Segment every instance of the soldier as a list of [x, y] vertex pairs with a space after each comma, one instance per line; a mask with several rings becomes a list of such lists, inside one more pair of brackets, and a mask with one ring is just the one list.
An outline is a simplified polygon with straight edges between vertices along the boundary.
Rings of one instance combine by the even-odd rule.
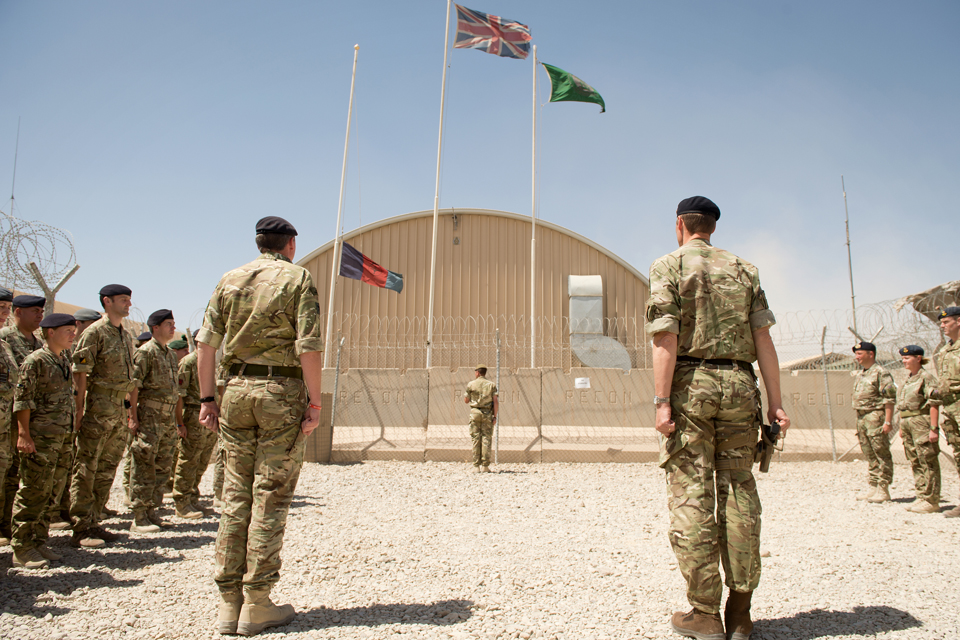
[[[176, 514], [180, 517], [191, 519], [202, 517], [205, 513], [199, 502], [198, 484], [209, 458], [208, 441], [216, 442], [216, 434], [199, 423], [200, 403], [200, 392], [197, 374], [197, 352], [193, 351], [180, 361], [178, 369], [178, 382], [182, 405], [182, 419], [180, 423], [185, 427], [186, 435], [178, 439], [179, 455], [174, 478], [173, 496]], [[206, 459], [202, 458], [206, 452]]]
[[[758, 361], [768, 397], [767, 417], [785, 431], [791, 424], [781, 405], [778, 357], [768, 330], [775, 323], [754, 265], [709, 243], [721, 211], [710, 199], [698, 196], [683, 200], [677, 208], [676, 236], [680, 249], [655, 261], [650, 270], [650, 295], [646, 309], [647, 332], [652, 336], [655, 388], [656, 428], [660, 436], [660, 465], [666, 472], [671, 525], [669, 535], [681, 571], [687, 583], [687, 597], [693, 610], [674, 613], [671, 623], [677, 634], [711, 640], [748, 640], [753, 627], [750, 615], [751, 599], [760, 579], [760, 502], [752, 470], [761, 419], [760, 394], [752, 363]], [[722, 591], [719, 564], [721, 559], [730, 592], [722, 621], [719, 613]]]
[[[4, 487], [7, 471], [11, 463], [15, 442], [12, 426], [12, 410], [14, 393], [18, 379], [18, 365], [10, 347], [4, 340], [0, 339], [0, 513], [4, 504]], [[13, 296], [9, 290], [0, 287], [0, 326], [4, 325], [11, 313]], [[4, 535], [0, 540], [0, 546], [7, 546], [10, 541], [8, 535]]]
[[906, 457], [911, 464], [915, 480], [917, 499], [906, 510], [917, 513], [939, 513], [940, 507], [941, 479], [939, 461], [939, 409], [940, 403], [937, 379], [921, 367], [929, 362], [924, 356], [924, 350], [916, 345], [908, 345], [899, 350], [902, 361], [909, 374], [902, 387], [898, 390], [896, 407], [900, 416], [900, 429]]
[[150, 331], [145, 331], [137, 336], [137, 347], [138, 349], [143, 346], [151, 340], [153, 336]]
[[69, 470], [71, 447], [70, 436], [73, 430], [74, 392], [70, 361], [66, 353], [73, 344], [77, 323], [71, 314], [54, 313], [43, 319], [40, 326], [47, 345], [29, 355], [21, 366], [14, 407], [18, 424], [18, 450], [20, 454], [20, 473], [21, 485], [16, 495], [13, 519], [13, 566], [34, 569], [46, 567], [50, 560], [58, 560], [62, 557], [47, 548], [49, 507], [57, 478], [63, 478]]
[[473, 463], [475, 472], [489, 473], [491, 443], [494, 425], [497, 419], [498, 411], [498, 391], [496, 385], [485, 378], [487, 367], [483, 365], [478, 365], [475, 370], [475, 379], [468, 384], [463, 399], [471, 407], [469, 424], [473, 453]]
[[857, 412], [857, 433], [861, 450], [867, 459], [870, 491], [856, 498], [873, 503], [882, 503], [890, 500], [889, 489], [893, 476], [893, 464], [890, 449], [889, 434], [892, 428], [892, 416], [897, 393], [896, 385], [890, 373], [876, 363], [876, 347], [872, 342], [860, 341], [853, 348], [855, 357], [862, 370], [857, 373], [852, 398], [852, 406]]
[[130, 394], [129, 426], [133, 436], [129, 449], [131, 459], [130, 496], [134, 517], [130, 530], [137, 533], [155, 533], [164, 525], [156, 510], [162, 503], [164, 489], [170, 472], [177, 433], [183, 427], [177, 423], [175, 414], [178, 406], [177, 367], [176, 356], [167, 346], [175, 332], [175, 320], [170, 309], [161, 309], [149, 315], [148, 322], [153, 338], [136, 351], [134, 358], [134, 378], [136, 387]]
[[122, 319], [128, 315], [131, 304], [131, 290], [124, 285], [110, 284], [100, 289], [99, 296], [105, 316], [93, 323], [79, 338], [73, 354], [74, 378], [77, 390], [77, 451], [70, 484], [70, 515], [74, 530], [71, 543], [75, 546], [90, 548], [102, 547], [106, 542], [118, 539], [118, 535], [105, 530], [99, 523], [113, 483], [126, 438], [126, 396], [134, 389], [133, 374], [133, 346], [131, 338], [122, 327]]
[[[323, 342], [319, 324], [317, 292], [308, 270], [291, 263], [296, 253], [296, 229], [280, 217], [265, 217], [256, 224], [256, 242], [261, 254], [257, 260], [223, 275], [207, 306], [203, 326], [197, 337], [201, 411], [200, 423], [214, 430], [218, 424], [226, 459], [222, 514], [216, 542], [216, 579], [221, 595], [219, 633], [254, 635], [266, 628], [287, 624], [297, 615], [292, 605], [275, 606], [268, 596], [279, 577], [280, 554], [287, 513], [296, 488], [307, 437], [319, 425]], [[222, 415], [215, 400], [216, 349], [224, 344], [222, 366], [229, 378], [222, 399]]]
[[[189, 353], [189, 345], [184, 334], [181, 338], [171, 341], [167, 346], [175, 354], [178, 365], [181, 360]], [[169, 475], [168, 481], [164, 489], [164, 499], [173, 497], [174, 472], [172, 471]], [[176, 470], [179, 458], [179, 444], [175, 442], [173, 448], [173, 456], [171, 466], [171, 470]], [[177, 425], [183, 426], [182, 416], [178, 414], [177, 419]]]
[[[939, 316], [940, 326], [949, 344], [940, 350], [937, 359], [937, 367], [940, 384], [940, 398], [943, 404], [941, 410], [944, 434], [954, 453], [954, 459], [960, 461], [960, 306], [952, 306], [944, 308]], [[949, 518], [960, 517], [960, 505], [947, 511], [944, 515]]]
[[[43, 343], [35, 334], [43, 317], [43, 309], [46, 302], [44, 297], [29, 295], [21, 295], [12, 298], [11, 302], [14, 324], [0, 329], [0, 339], [8, 344], [18, 368], [30, 353], [42, 347]], [[10, 458], [6, 473], [3, 479], [3, 504], [0, 513], [0, 546], [6, 546], [10, 541], [12, 530], [12, 514], [15, 496], [19, 486], [19, 454], [17, 450], [17, 429], [11, 424], [7, 446], [10, 452]]]

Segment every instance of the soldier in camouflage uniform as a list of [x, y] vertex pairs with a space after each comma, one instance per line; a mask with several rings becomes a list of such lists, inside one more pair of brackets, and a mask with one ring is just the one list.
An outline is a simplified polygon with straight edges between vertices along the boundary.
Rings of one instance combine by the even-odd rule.
[[897, 391], [895, 383], [890, 373], [876, 363], [876, 346], [869, 342], [860, 341], [853, 348], [855, 358], [862, 368], [856, 375], [851, 405], [857, 413], [857, 435], [862, 452], [867, 459], [870, 489], [869, 493], [860, 495], [857, 499], [875, 503], [890, 501], [889, 489], [893, 476], [893, 464], [891, 455], [889, 434], [892, 428], [892, 417]]
[[134, 357], [134, 379], [136, 387], [130, 394], [129, 426], [133, 435], [129, 448], [131, 460], [130, 495], [134, 517], [130, 530], [137, 533], [155, 533], [164, 525], [156, 510], [162, 503], [164, 490], [170, 473], [178, 428], [175, 415], [179, 400], [176, 356], [167, 346], [175, 332], [175, 321], [170, 309], [160, 309], [149, 316], [147, 323], [152, 333], [152, 339], [136, 351]]
[[131, 290], [123, 285], [111, 284], [102, 288], [99, 293], [105, 316], [93, 323], [79, 338], [73, 354], [74, 376], [77, 389], [77, 449], [70, 486], [70, 515], [74, 529], [72, 545], [94, 549], [118, 538], [117, 534], [105, 530], [99, 524], [122, 455], [127, 433], [126, 397], [135, 387], [133, 380], [133, 342], [122, 326], [122, 319], [128, 315], [131, 304]]
[[[10, 347], [4, 340], [0, 339], [0, 513], [4, 503], [4, 485], [7, 471], [10, 465], [15, 445], [12, 423], [12, 411], [14, 392], [18, 378], [18, 364]], [[5, 324], [12, 310], [12, 292], [0, 286], [0, 328]], [[0, 541], [0, 546], [5, 546], [9, 544], [9, 535], [4, 535]]]
[[[252, 262], [225, 274], [217, 286], [206, 309], [203, 326], [197, 337], [201, 410], [200, 422], [211, 429], [218, 427], [226, 458], [222, 513], [216, 544], [216, 579], [221, 595], [219, 632], [253, 635], [268, 627], [284, 625], [296, 616], [292, 605], [275, 606], [268, 596], [279, 577], [280, 556], [286, 519], [302, 465], [306, 437], [319, 425], [323, 341], [319, 324], [317, 291], [307, 270], [292, 263], [296, 250], [296, 230], [283, 218], [267, 217], [256, 223], [256, 242], [262, 256]], [[222, 414], [215, 401], [216, 349], [224, 344], [222, 367], [230, 377], [221, 400]]]
[[[697, 195], [681, 202], [677, 210], [676, 235], [680, 249], [655, 261], [650, 270], [650, 294], [646, 309], [647, 332], [652, 336], [655, 385], [656, 428], [660, 436], [660, 465], [666, 472], [670, 518], [669, 538], [686, 582], [691, 611], [674, 613], [671, 623], [677, 634], [710, 640], [748, 640], [753, 627], [750, 615], [751, 597], [760, 579], [760, 502], [752, 470], [761, 419], [760, 394], [751, 362], [758, 361], [769, 399], [767, 416], [785, 431], [790, 423], [781, 405], [778, 357], [768, 330], [775, 322], [753, 265], [709, 243], [721, 211], [708, 199]], [[721, 562], [730, 592], [722, 621], [719, 612], [722, 590], [719, 566]]]
[[[955, 460], [960, 461], [960, 306], [951, 306], [944, 309], [939, 316], [941, 329], [949, 342], [937, 355], [937, 367], [940, 386], [942, 425], [945, 437], [953, 450]], [[944, 515], [951, 518], [960, 517], [960, 505], [947, 511]]]
[[908, 345], [899, 350], [902, 361], [909, 374], [902, 387], [898, 390], [896, 407], [900, 417], [900, 429], [906, 456], [910, 463], [914, 474], [917, 500], [906, 510], [917, 513], [936, 513], [940, 512], [941, 479], [939, 461], [939, 408], [941, 404], [939, 397], [938, 382], [935, 377], [922, 368], [928, 361], [922, 348], [916, 345]]
[[[43, 317], [43, 309], [46, 301], [44, 297], [29, 295], [20, 295], [12, 299], [11, 304], [15, 324], [0, 329], [0, 339], [8, 344], [18, 368], [29, 354], [43, 346], [43, 342], [35, 334]], [[10, 453], [6, 474], [1, 480], [3, 484], [3, 504], [0, 513], [0, 547], [9, 544], [12, 530], [12, 514], [14, 503], [14, 498], [19, 487], [19, 454], [17, 448], [17, 428], [13, 424], [9, 430], [7, 447]]]
[[60, 556], [44, 546], [48, 537], [49, 507], [57, 480], [63, 478], [69, 471], [75, 403], [70, 361], [66, 353], [74, 341], [76, 320], [70, 314], [54, 313], [43, 319], [41, 326], [47, 345], [29, 355], [22, 364], [14, 404], [18, 425], [18, 449], [20, 453], [20, 487], [16, 495], [13, 518], [13, 566], [34, 569], [45, 567], [50, 560], [59, 560]]
[[210, 443], [216, 443], [216, 434], [199, 423], [200, 401], [200, 392], [197, 371], [197, 351], [183, 357], [178, 366], [178, 382], [182, 405], [182, 423], [187, 435], [178, 440], [179, 455], [174, 478], [173, 496], [177, 515], [186, 518], [198, 518], [205, 514], [199, 502], [199, 482], [210, 458]]
[[464, 396], [464, 403], [469, 404], [471, 408], [469, 424], [473, 450], [473, 464], [476, 472], [489, 473], [490, 455], [492, 436], [498, 413], [498, 391], [496, 385], [485, 378], [487, 367], [483, 365], [478, 365], [475, 370], [475, 379], [468, 384]]

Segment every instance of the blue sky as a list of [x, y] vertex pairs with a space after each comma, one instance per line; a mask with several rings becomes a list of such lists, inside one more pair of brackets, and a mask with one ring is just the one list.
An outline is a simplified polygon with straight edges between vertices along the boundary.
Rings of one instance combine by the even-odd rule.
[[[472, 0], [467, 7], [528, 23], [541, 60], [574, 73], [599, 90], [608, 105], [549, 103], [539, 109], [540, 216], [605, 245], [644, 273], [655, 258], [675, 248], [672, 217], [678, 200], [697, 193], [713, 198], [724, 212], [714, 242], [757, 264], [774, 311], [845, 308], [850, 304], [840, 174], [846, 175], [858, 303], [897, 298], [959, 277], [947, 255], [956, 253], [960, 39], [960, 5], [955, 2], [588, 2], [580, 0]], [[252, 226], [261, 215], [282, 215], [298, 226], [301, 256], [334, 237], [353, 48], [360, 50], [344, 224], [345, 228], [433, 206], [445, 1], [393, 2], [60, 2], [0, 0], [0, 209], [7, 213], [18, 116], [21, 120], [15, 215], [70, 230], [81, 268], [58, 298], [91, 307], [101, 284], [126, 282], [144, 316], [161, 307], [173, 308], [181, 328], [197, 319], [221, 273], [253, 257]], [[478, 207], [530, 213], [531, 63], [467, 50], [452, 50], [449, 57], [441, 207]], [[541, 103], [550, 84], [540, 70]]]

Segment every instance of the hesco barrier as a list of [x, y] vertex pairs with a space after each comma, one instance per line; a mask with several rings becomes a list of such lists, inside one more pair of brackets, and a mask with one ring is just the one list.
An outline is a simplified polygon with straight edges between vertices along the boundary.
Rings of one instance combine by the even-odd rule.
[[[568, 373], [561, 369], [501, 369], [499, 376], [500, 422], [495, 436], [496, 458], [499, 463], [534, 462], [648, 462], [657, 460], [658, 440], [654, 427], [653, 374], [649, 369], [624, 371], [617, 369], [572, 368]], [[463, 401], [464, 388], [475, 375], [472, 369], [433, 368], [400, 370], [376, 369], [325, 370], [323, 382], [325, 410], [323, 424], [308, 441], [307, 460], [318, 462], [349, 462], [367, 460], [449, 461], [468, 462], [472, 456], [468, 426], [469, 408]], [[825, 388], [823, 371], [782, 371], [782, 399], [792, 423], [780, 461], [851, 459], [861, 458], [855, 430], [856, 416], [850, 405], [853, 382], [853, 371], [827, 371]], [[895, 462], [906, 463], [901, 439], [895, 433], [892, 443]], [[944, 464], [953, 465], [952, 457], [942, 453]], [[497, 371], [492, 368], [487, 377], [497, 382]]]

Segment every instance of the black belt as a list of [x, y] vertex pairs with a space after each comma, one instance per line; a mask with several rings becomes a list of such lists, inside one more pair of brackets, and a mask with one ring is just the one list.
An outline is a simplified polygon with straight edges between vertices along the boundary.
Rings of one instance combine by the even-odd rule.
[[743, 361], [730, 359], [705, 359], [682, 355], [677, 355], [677, 361], [681, 362], [696, 363], [699, 367], [704, 368], [728, 369], [735, 370], [739, 369], [753, 372], [753, 367], [751, 363]]
[[253, 364], [241, 364], [232, 364], [229, 369], [230, 375], [237, 376], [260, 377], [283, 377], [299, 379], [303, 379], [302, 369], [298, 367], [291, 367]]

